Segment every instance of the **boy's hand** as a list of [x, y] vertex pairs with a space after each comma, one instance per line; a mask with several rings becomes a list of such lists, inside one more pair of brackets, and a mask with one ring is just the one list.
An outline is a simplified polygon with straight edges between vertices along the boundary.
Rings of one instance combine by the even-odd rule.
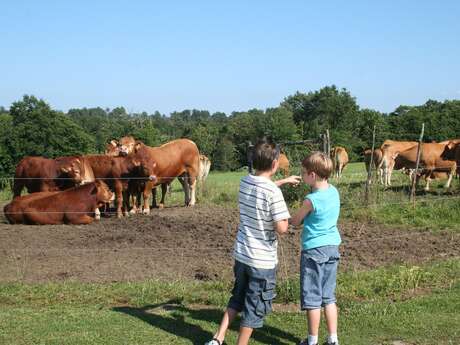
[[296, 175], [292, 175], [284, 179], [279, 180], [275, 182], [277, 185], [279, 187], [284, 184], [288, 183], [292, 185], [297, 186], [301, 181], [301, 177]]

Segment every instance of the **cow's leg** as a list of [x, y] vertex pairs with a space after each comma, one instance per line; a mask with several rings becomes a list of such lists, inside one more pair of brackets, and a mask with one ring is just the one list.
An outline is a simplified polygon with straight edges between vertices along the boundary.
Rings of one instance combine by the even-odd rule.
[[123, 200], [123, 188], [122, 183], [119, 179], [115, 180], [115, 186], [116, 202], [117, 214], [117, 218], [122, 218], [123, 216], [122, 210]]
[[169, 184], [168, 183], [165, 183], [161, 184], [161, 198], [159, 206], [160, 209], [163, 209], [164, 207], [165, 200], [166, 194], [167, 193]]
[[157, 187], [154, 187], [152, 190], [152, 199], [151, 208], [158, 208], [157, 202], [156, 198], [157, 200]]
[[185, 206], [189, 206], [190, 204], [190, 188], [187, 173], [184, 173], [178, 177], [178, 179], [181, 184], [184, 191], [185, 197]]
[[20, 196], [24, 185], [24, 180], [19, 180], [15, 178], [13, 184], [13, 197]]
[[96, 207], [94, 212], [95, 214], [95, 220], [100, 220], [101, 216], [101, 212], [100, 212], [99, 208]]
[[452, 170], [448, 172], [448, 177], [447, 181], [445, 185], [445, 188], [450, 188], [451, 183], [453, 176], [454, 176], [457, 169], [456, 170], [456, 165], [454, 165], [453, 169], [450, 169]]
[[78, 214], [72, 213], [64, 216], [67, 221], [64, 223], [71, 224], [82, 224], [80, 225], [88, 224], [92, 223], [94, 220], [92, 217], [86, 214]]
[[425, 176], [426, 184], [426, 185], [424, 189], [425, 191], [429, 191], [430, 187], [429, 184], [430, 186], [431, 178], [431, 173], [433, 172], [429, 171], [428, 171]]
[[24, 209], [23, 218], [24, 216], [25, 222], [25, 223], [29, 224], [48, 225], [46, 224], [53, 225], [62, 224], [62, 219], [58, 219], [61, 217], [56, 217], [56, 213], [50, 213], [37, 210], [38, 209], [27, 207], [29, 208]]
[[122, 209], [124, 217], [129, 216], [130, 206], [130, 194], [129, 190], [126, 190], [122, 192], [123, 196], [123, 205]]
[[197, 180], [195, 179], [192, 183], [192, 180], [190, 184], [191, 194], [191, 200], [190, 205], [193, 206], [195, 205], [196, 201], [196, 194]]
[[[148, 215], [150, 212], [149, 200], [152, 193], [153, 183], [149, 181], [150, 182], [146, 182], [144, 187], [143, 194], [144, 203], [143, 210], [143, 214]], [[156, 199], [156, 195], [154, 195], [153, 198]]]

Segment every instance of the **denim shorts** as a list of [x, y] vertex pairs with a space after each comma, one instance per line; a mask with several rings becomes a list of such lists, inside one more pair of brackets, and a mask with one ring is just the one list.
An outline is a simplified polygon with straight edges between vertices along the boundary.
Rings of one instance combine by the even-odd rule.
[[301, 296], [300, 298], [302, 310], [314, 309], [318, 309], [328, 304], [336, 302], [335, 294], [337, 270], [340, 257], [338, 246], [324, 246], [302, 251], [301, 256], [300, 270]]
[[276, 295], [275, 289], [276, 279], [276, 268], [268, 269], [255, 268], [235, 260], [234, 269], [235, 281], [228, 307], [242, 313], [240, 327], [259, 328], [263, 326], [264, 317], [272, 311], [272, 301]]

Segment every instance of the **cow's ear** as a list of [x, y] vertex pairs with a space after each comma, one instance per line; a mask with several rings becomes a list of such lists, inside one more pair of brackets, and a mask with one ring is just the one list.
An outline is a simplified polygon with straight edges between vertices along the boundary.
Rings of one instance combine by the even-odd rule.
[[446, 147], [450, 150], [454, 148], [455, 144], [453, 141], [449, 141], [446, 146], [448, 146]]
[[136, 141], [134, 147], [135, 151], [137, 152], [141, 147], [143, 143], [140, 141]]
[[118, 146], [118, 142], [115, 140], [111, 140], [110, 143], [112, 146], [117, 147]]

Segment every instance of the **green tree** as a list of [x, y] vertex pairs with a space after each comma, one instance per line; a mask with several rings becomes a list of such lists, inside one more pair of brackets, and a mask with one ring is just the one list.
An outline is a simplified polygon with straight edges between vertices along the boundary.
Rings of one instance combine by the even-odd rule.
[[10, 109], [10, 113], [14, 130], [12, 134], [12, 146], [14, 150], [13, 158], [15, 163], [27, 155], [39, 155], [47, 157], [88, 153], [95, 151], [95, 143], [93, 138], [89, 135], [79, 126], [68, 117], [60, 112], [52, 110], [47, 103], [32, 96], [25, 95], [21, 101], [13, 103]]

